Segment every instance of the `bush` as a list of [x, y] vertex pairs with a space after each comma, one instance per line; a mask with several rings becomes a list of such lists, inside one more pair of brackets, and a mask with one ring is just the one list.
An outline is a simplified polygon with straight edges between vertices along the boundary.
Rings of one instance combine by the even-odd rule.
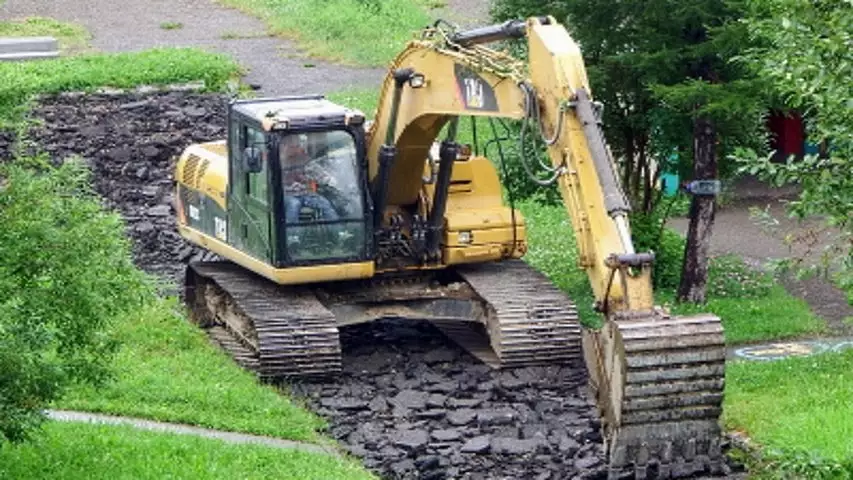
[[631, 217], [631, 227], [635, 250], [639, 252], [652, 250], [655, 254], [655, 261], [653, 275], [653, 284], [656, 289], [675, 289], [679, 285], [685, 245], [685, 240], [681, 235], [665, 226], [666, 219], [660, 214], [654, 212], [650, 214], [634, 213]]
[[123, 224], [117, 215], [106, 213], [89, 186], [88, 172], [81, 166], [71, 163], [38, 172], [26, 169], [17, 164], [5, 166], [0, 176], [0, 272], [0, 434], [0, 440], [22, 440], [42, 419], [41, 409], [73, 382], [97, 382], [107, 375], [106, 365], [117, 346], [107, 333], [112, 320], [139, 305], [153, 293], [147, 278], [131, 263], [129, 244], [123, 234]]

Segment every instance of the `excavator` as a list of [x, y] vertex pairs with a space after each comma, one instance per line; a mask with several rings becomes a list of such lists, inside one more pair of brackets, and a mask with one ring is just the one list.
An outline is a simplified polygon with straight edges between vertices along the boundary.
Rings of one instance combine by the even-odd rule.
[[[611, 478], [673, 478], [723, 469], [719, 420], [722, 409], [725, 355], [722, 324], [715, 315], [672, 316], [654, 304], [652, 284], [653, 252], [635, 252], [628, 217], [631, 208], [620, 186], [614, 160], [601, 131], [601, 109], [593, 98], [579, 47], [554, 17], [535, 17], [462, 31], [439, 21], [423, 30], [396, 56], [382, 85], [374, 118], [316, 95], [230, 101], [227, 139], [187, 147], [175, 169], [177, 229], [186, 240], [215, 254], [220, 259], [188, 264], [184, 294], [191, 316], [244, 365], [264, 377], [333, 375], [341, 370], [340, 328], [384, 318], [427, 320], [482, 362], [497, 368], [574, 362], [587, 368], [601, 422]], [[588, 275], [604, 325], [596, 328], [581, 326], [574, 303], [545, 277], [521, 260], [528, 247], [523, 215], [505, 203], [499, 169], [473, 145], [459, 143], [460, 119], [522, 121], [521, 137], [541, 139], [539, 155], [521, 160], [536, 183], [557, 183], [579, 248], [578, 264]], [[526, 56], [515, 56], [489, 43], [526, 38]]]

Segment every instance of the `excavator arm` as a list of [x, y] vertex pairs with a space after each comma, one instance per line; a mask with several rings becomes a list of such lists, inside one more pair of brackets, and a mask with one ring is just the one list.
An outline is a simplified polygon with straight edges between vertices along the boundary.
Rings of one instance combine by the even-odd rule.
[[[579, 265], [588, 274], [598, 309], [606, 316], [603, 328], [583, 331], [584, 356], [600, 413], [613, 478], [630, 470], [637, 478], [682, 476], [708, 470], [715, 473], [722, 468], [719, 419], [721, 412], [725, 351], [720, 319], [712, 315], [672, 317], [654, 305], [651, 277], [654, 254], [634, 252], [628, 220], [629, 205], [620, 187], [613, 161], [602, 132], [579, 47], [564, 28], [551, 17], [536, 17], [463, 32], [436, 27], [428, 29], [396, 58], [383, 85], [374, 121], [368, 133], [367, 150], [370, 177], [379, 216], [386, 205], [412, 205], [418, 201], [425, 157], [444, 126], [459, 116], [497, 117], [529, 121], [537, 126], [547, 146], [552, 181], [557, 183], [579, 247]], [[528, 54], [527, 62], [486, 47], [486, 43], [509, 38], [527, 38]], [[441, 169], [452, 169], [453, 138], [443, 142]], [[434, 204], [446, 201], [437, 189], [432, 210], [443, 211]]]

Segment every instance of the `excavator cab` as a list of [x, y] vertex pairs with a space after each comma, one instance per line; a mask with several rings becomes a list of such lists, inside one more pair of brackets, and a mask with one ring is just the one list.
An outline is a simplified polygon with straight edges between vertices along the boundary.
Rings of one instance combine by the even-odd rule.
[[231, 104], [229, 114], [229, 174], [228, 187], [229, 243], [279, 268], [360, 261], [369, 258], [369, 204], [364, 147], [363, 115], [318, 97], [311, 96], [239, 101]]

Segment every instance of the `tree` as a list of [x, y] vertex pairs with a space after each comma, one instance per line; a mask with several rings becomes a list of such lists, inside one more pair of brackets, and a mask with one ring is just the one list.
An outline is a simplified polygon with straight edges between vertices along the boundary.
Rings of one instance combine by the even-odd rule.
[[122, 222], [117, 215], [105, 213], [89, 187], [87, 173], [82, 167], [68, 163], [56, 169], [47, 169], [37, 173], [16, 165], [5, 167], [0, 179], [0, 295], [0, 440], [21, 441], [43, 418], [41, 411], [72, 382], [95, 382], [106, 377], [109, 360], [116, 346], [108, 334], [108, 328], [114, 319], [138, 305], [152, 292], [148, 281], [130, 260], [128, 241], [124, 238]]
[[812, 143], [828, 145], [825, 152], [779, 163], [771, 162], [770, 155], [760, 156], [753, 150], [741, 150], [736, 156], [742, 163], [743, 169], [778, 184], [795, 183], [802, 187], [799, 199], [790, 203], [790, 212], [797, 217], [824, 216], [829, 226], [838, 232], [835, 240], [823, 254], [824, 266], [834, 268], [839, 282], [853, 300], [853, 80], [853, 2], [846, 0], [751, 0], [749, 14], [744, 21], [756, 46], [743, 57], [744, 64], [752, 66], [757, 74], [765, 78], [785, 105], [804, 114], [807, 124], [807, 137]]
[[[728, 60], [741, 53], [747, 37], [744, 27], [735, 21], [741, 14], [740, 5], [720, 0], [497, 0], [492, 13], [499, 19], [533, 15], [549, 14], [565, 23], [582, 48], [596, 99], [605, 101], [605, 134], [621, 162], [623, 182], [635, 211], [648, 215], [655, 211], [657, 194], [653, 189], [662, 166], [679, 169], [683, 176], [710, 180], [730, 170], [718, 161], [735, 147], [757, 144], [762, 132], [761, 116], [764, 100], [750, 70]], [[694, 197], [691, 208], [691, 223], [685, 252], [679, 296], [682, 300], [704, 302], [707, 274], [707, 255], [713, 223], [715, 204], [713, 197]], [[673, 157], [681, 160], [675, 165], [667, 165]], [[664, 261], [681, 261], [677, 259], [660, 259]]]

